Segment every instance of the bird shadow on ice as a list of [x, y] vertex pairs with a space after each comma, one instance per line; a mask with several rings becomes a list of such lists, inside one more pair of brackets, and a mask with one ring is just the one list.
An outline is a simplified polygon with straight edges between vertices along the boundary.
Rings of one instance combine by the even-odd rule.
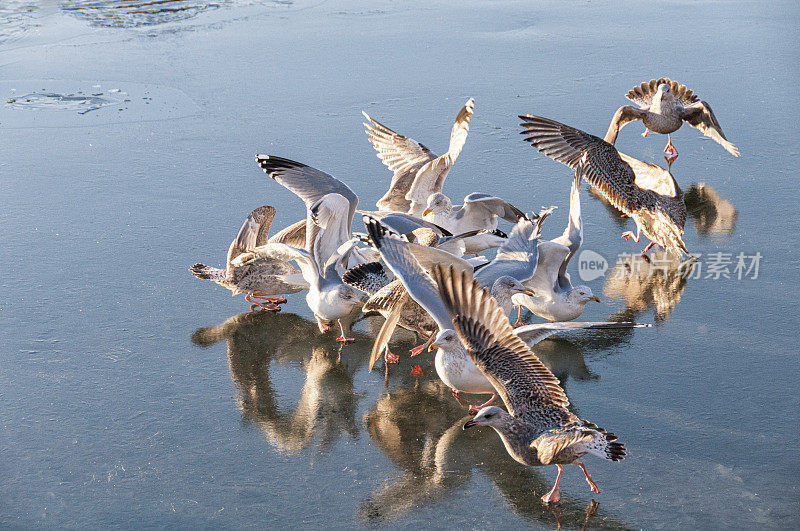
[[692, 259], [679, 260], [665, 251], [651, 253], [649, 260], [644, 259], [641, 255], [633, 254], [621, 258], [606, 274], [606, 279], [603, 289], [604, 295], [623, 301], [625, 307], [611, 316], [611, 320], [635, 320], [650, 308], [654, 310], [654, 319], [657, 324], [665, 321], [678, 305], [688, 282], [695, 273], [698, 263]]
[[545, 473], [547, 467], [537, 470], [518, 464], [508, 456], [499, 437], [491, 430], [463, 430], [463, 425], [469, 418], [450, 395], [450, 390], [436, 380], [420, 380], [413, 387], [391, 391], [379, 399], [364, 416], [363, 423], [373, 443], [400, 471], [384, 479], [361, 504], [358, 517], [369, 524], [385, 524], [422, 508], [446, 503], [464, 495], [470, 486], [473, 471], [477, 470], [486, 477], [512, 510], [525, 518], [549, 525], [585, 528], [599, 522], [608, 527], [626, 527], [598, 508], [593, 500], [587, 508], [584, 501], [564, 496], [559, 504], [548, 508], [539, 497], [550, 490], [552, 478]]
[[[232, 378], [238, 390], [238, 400], [244, 421], [258, 427], [277, 451], [289, 454], [297, 453], [309, 447], [315, 447], [322, 451], [328, 450], [341, 436], [355, 437], [359, 431], [355, 416], [359, 394], [354, 392], [352, 377], [367, 362], [370, 344], [362, 334], [356, 334], [357, 341], [342, 348], [335, 342], [331, 333], [323, 335], [318, 332], [316, 324], [294, 314], [261, 311], [236, 315], [215, 326], [200, 328], [191, 337], [193, 343], [206, 347], [223, 340], [227, 342], [228, 361]], [[279, 403], [285, 395], [277, 391], [270, 375], [276, 365], [299, 368], [302, 372], [304, 380], [296, 404], [292, 407]]]

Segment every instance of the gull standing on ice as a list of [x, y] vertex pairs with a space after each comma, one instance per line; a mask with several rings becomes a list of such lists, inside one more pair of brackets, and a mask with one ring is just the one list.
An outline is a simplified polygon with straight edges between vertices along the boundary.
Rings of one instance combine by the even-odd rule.
[[642, 120], [646, 128], [642, 136], [646, 137], [649, 131], [668, 135], [668, 143], [663, 152], [678, 156], [678, 152], [671, 142], [671, 133], [676, 131], [686, 122], [717, 142], [730, 153], [736, 157], [740, 156], [738, 148], [727, 140], [709, 104], [703, 101], [685, 86], [666, 78], [660, 78], [645, 82], [629, 91], [625, 97], [640, 107], [622, 106], [614, 114], [606, 136], [608, 142], [614, 144], [619, 131], [623, 126], [632, 121]]
[[236, 268], [232, 263], [239, 255], [267, 242], [270, 227], [276, 211], [272, 206], [263, 206], [256, 209], [249, 214], [229, 248], [226, 263], [226, 269], [217, 269], [197, 262], [189, 269], [196, 277], [210, 280], [231, 290], [234, 296], [244, 292], [246, 301], [251, 303], [251, 309], [258, 307], [272, 311], [280, 311], [279, 304], [286, 303], [286, 298], [278, 295], [295, 293], [308, 288], [308, 284], [294, 267], [284, 261], [276, 260], [266, 260]]
[[608, 141], [555, 121], [534, 115], [519, 115], [524, 129], [521, 134], [530, 135], [525, 139], [544, 154], [578, 172], [608, 201], [616, 208], [633, 219], [637, 227], [636, 236], [630, 231], [621, 234], [624, 239], [633, 238], [637, 243], [642, 233], [652, 241], [642, 252], [646, 253], [655, 243], [678, 256], [689, 253], [682, 239], [687, 210], [683, 200], [683, 192], [669, 171], [659, 166], [641, 161], [617, 151]]
[[349, 328], [362, 296], [355, 289], [342, 283], [336, 265], [347, 257], [347, 253], [340, 255], [340, 248], [350, 240], [350, 229], [358, 200], [356, 195], [342, 182], [325, 173], [298, 162], [274, 156], [257, 155], [256, 160], [265, 172], [276, 181], [300, 197], [307, 206], [306, 246], [303, 250], [281, 243], [268, 243], [236, 258], [242, 263], [250, 263], [265, 259], [294, 260], [299, 266], [303, 276], [310, 285], [306, 300], [316, 319], [321, 333], [329, 330], [325, 322], [337, 320], [342, 334], [336, 341], [345, 342], [354, 340], [346, 337], [343, 319], [347, 320]]
[[441, 191], [445, 179], [462, 149], [469, 131], [469, 123], [473, 115], [474, 101], [471, 97], [459, 112], [452, 128], [449, 149], [443, 156], [437, 156], [426, 147], [412, 139], [399, 134], [371, 118], [366, 112], [361, 111], [368, 123], [364, 123], [369, 140], [377, 152], [378, 156], [388, 168], [394, 172], [389, 191], [377, 202], [377, 209], [407, 213], [420, 216], [425, 207], [429, 195]]
[[490, 426], [498, 433], [511, 457], [523, 464], [531, 466], [555, 465], [558, 469], [558, 475], [553, 489], [541, 498], [546, 504], [560, 500], [559, 484], [564, 464], [575, 464], [581, 468], [592, 491], [600, 492], [580, 458], [589, 453], [614, 461], [622, 460], [626, 454], [624, 444], [617, 442], [616, 436], [589, 422], [581, 419], [567, 409], [569, 402], [558, 380], [514, 332], [505, 314], [485, 289], [480, 286], [463, 272], [435, 267], [433, 272], [441, 299], [469, 356], [480, 370], [491, 382], [502, 399], [508, 411], [492, 406], [482, 408], [473, 419], [464, 424], [464, 429], [476, 426]]

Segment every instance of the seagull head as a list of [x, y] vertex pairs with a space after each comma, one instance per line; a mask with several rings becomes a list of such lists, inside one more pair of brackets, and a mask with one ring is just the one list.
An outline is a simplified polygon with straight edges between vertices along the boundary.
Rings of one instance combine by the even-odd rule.
[[506, 411], [499, 407], [493, 406], [488, 406], [481, 409], [474, 418], [466, 422], [463, 426], [464, 430], [474, 426], [482, 426], [499, 427], [509, 415]]
[[601, 302], [599, 298], [593, 294], [590, 287], [582, 285], [573, 288], [568, 294], [567, 296], [570, 301], [576, 304], [584, 305], [590, 301]]
[[663, 83], [658, 86], [657, 91], [657, 95], [661, 101], [669, 101], [674, 99], [674, 95], [670, 85], [665, 83]]
[[438, 348], [448, 351], [456, 350], [461, 345], [459, 339], [455, 331], [451, 329], [447, 329], [439, 332], [434, 340], [429, 347], [429, 351]]
[[439, 214], [452, 208], [452, 203], [448, 197], [441, 193], [434, 193], [429, 196], [427, 202], [427, 206], [423, 213], [423, 217], [430, 213]]
[[515, 295], [520, 294], [534, 296], [534, 291], [524, 285], [514, 277], [506, 275], [498, 278], [493, 284], [491, 288], [491, 294], [502, 308], [509, 316], [513, 304], [512, 299]]

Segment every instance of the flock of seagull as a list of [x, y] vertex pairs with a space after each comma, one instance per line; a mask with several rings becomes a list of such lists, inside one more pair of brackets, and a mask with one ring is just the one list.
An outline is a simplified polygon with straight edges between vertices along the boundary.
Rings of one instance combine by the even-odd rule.
[[[354, 341], [346, 335], [355, 321], [380, 314], [385, 320], [375, 339], [369, 362], [370, 371], [381, 355], [387, 365], [400, 359], [388, 349], [390, 340], [398, 325], [426, 339], [411, 351], [411, 357], [436, 348], [435, 370], [461, 405], [460, 393], [492, 395], [483, 405], [467, 407], [473, 418], [462, 427], [490, 426], [498, 433], [514, 460], [530, 466], [555, 465], [559, 472], [553, 489], [541, 498], [546, 504], [560, 500], [559, 484], [565, 463], [580, 466], [592, 491], [600, 492], [581, 459], [588, 453], [617, 462], [627, 454], [615, 435], [569, 412], [567, 397], [556, 378], [530, 348], [551, 335], [574, 330], [652, 326], [627, 322], [574, 322], [589, 301], [600, 301], [586, 285], [574, 285], [567, 270], [583, 239], [580, 199], [581, 181], [586, 180], [600, 195], [635, 222], [638, 230], [621, 235], [638, 241], [642, 233], [650, 240], [642, 255], [655, 244], [678, 256], [690, 255], [682, 240], [686, 211], [682, 191], [668, 169], [619, 153], [613, 145], [621, 128], [632, 120], [642, 120], [647, 131], [670, 135], [686, 121], [738, 157], [738, 149], [726, 139], [709, 105], [677, 82], [662, 78], [636, 86], [626, 96], [640, 107], [623, 106], [615, 113], [604, 139], [540, 116], [521, 115], [524, 139], [547, 156], [570, 167], [574, 172], [570, 193], [568, 224], [561, 235], [551, 240], [542, 239], [542, 228], [555, 206], [527, 214], [499, 197], [473, 192], [457, 207], [442, 191], [444, 181], [465, 143], [475, 102], [468, 99], [454, 122], [448, 151], [440, 157], [411, 138], [401, 135], [364, 113], [366, 133], [379, 158], [393, 173], [390, 188], [372, 211], [357, 210], [358, 197], [344, 182], [302, 163], [270, 155], [256, 155], [256, 161], [271, 178], [298, 196], [305, 204], [308, 216], [270, 237], [269, 230], [276, 211], [272, 206], [260, 206], [247, 217], [229, 248], [225, 270], [196, 263], [189, 271], [244, 296], [254, 310], [279, 311], [286, 295], [303, 291], [322, 334], [338, 324], [341, 344]], [[548, 322], [527, 325], [520, 320], [523, 306]], [[363, 216], [366, 232], [353, 234], [351, 228], [356, 212]], [[500, 218], [514, 225], [508, 235], [497, 228]], [[664, 152], [678, 156], [670, 136]], [[497, 248], [492, 260], [478, 253]], [[520, 308], [515, 324], [510, 319], [514, 306]], [[491, 405], [499, 395], [506, 409]]]

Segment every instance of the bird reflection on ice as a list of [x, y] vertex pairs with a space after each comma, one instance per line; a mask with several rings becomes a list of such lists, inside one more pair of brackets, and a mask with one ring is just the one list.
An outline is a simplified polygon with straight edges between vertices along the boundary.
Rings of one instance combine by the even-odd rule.
[[634, 320], [649, 308], [653, 308], [656, 322], [661, 322], [667, 319], [679, 302], [685, 288], [689, 274], [697, 262], [690, 258], [682, 261], [664, 251], [651, 253], [649, 261], [636, 253], [619, 260], [616, 265], [606, 273], [606, 280], [603, 291], [606, 296], [621, 299], [626, 304], [626, 308], [614, 314], [611, 319]]
[[[594, 500], [584, 509], [583, 502], [566, 498], [555, 508], [543, 505], [536, 494], [548, 491], [550, 478], [545, 473], [523, 466], [507, 457], [501, 441], [493, 432], [463, 431], [463, 425], [469, 418], [451, 397], [448, 389], [436, 380], [421, 382], [411, 388], [397, 390], [382, 397], [364, 417], [364, 424], [374, 445], [402, 471], [382, 482], [361, 505], [358, 516], [372, 524], [382, 524], [425, 506], [443, 503], [465, 493], [470, 484], [473, 470], [478, 470], [486, 476], [508, 505], [520, 515], [547, 525], [578, 527], [585, 528], [598, 509]], [[613, 527], [626, 527], [600, 512], [604, 524]]]
[[[192, 341], [198, 345], [209, 346], [223, 339], [227, 341], [229, 366], [232, 377], [239, 391], [239, 400], [244, 419], [255, 423], [266, 436], [271, 445], [280, 452], [295, 453], [313, 445], [322, 450], [328, 449], [341, 435], [355, 436], [358, 432], [355, 413], [359, 396], [353, 392], [352, 376], [358, 368], [366, 363], [369, 347], [366, 341], [358, 342], [364, 345], [361, 349], [351, 344], [342, 356], [338, 345], [328, 337], [319, 335], [316, 324], [293, 314], [262, 312], [235, 315], [217, 326], [198, 329], [192, 336]], [[305, 376], [299, 399], [293, 408], [281, 407], [269, 373], [273, 363], [300, 366]]]

